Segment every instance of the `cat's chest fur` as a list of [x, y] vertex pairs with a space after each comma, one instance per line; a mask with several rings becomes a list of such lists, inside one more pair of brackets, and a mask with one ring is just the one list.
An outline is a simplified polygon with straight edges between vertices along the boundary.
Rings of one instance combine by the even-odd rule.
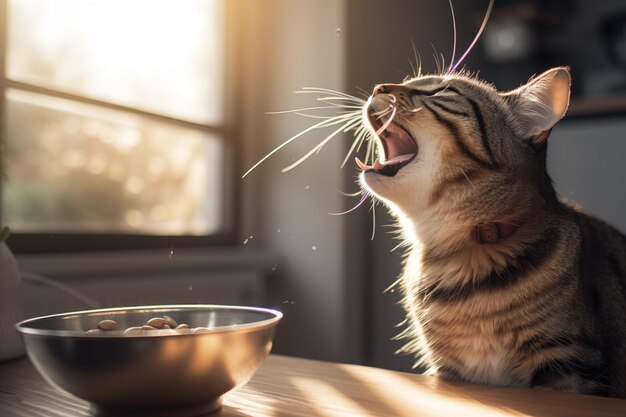
[[[472, 263], [462, 257], [455, 262], [452, 257], [446, 262], [425, 263], [422, 251], [416, 250], [408, 258], [405, 266], [403, 283], [406, 296], [405, 305], [417, 331], [421, 336], [419, 349], [427, 354], [426, 362], [440, 374], [452, 378], [481, 383], [497, 385], [528, 385], [532, 377], [532, 369], [540, 358], [534, 353], [531, 345], [538, 338], [551, 337], [554, 329], [562, 328], [571, 316], [568, 312], [569, 308], [554, 301], [545, 306], [541, 296], [533, 297], [534, 294], [548, 293], [558, 289], [563, 296], [575, 291], [575, 284], [567, 279], [557, 284], [558, 278], [563, 276], [563, 264], [550, 257], [545, 259], [537, 257], [535, 266], [524, 270], [514, 267], [510, 269], [499, 269], [476, 280], [462, 279], [467, 270], [455, 268], [455, 264]], [[546, 249], [540, 238], [534, 250], [540, 253]], [[551, 252], [561, 253], [560, 245], [552, 244]], [[521, 252], [517, 259], [521, 259], [535, 252]]]
[[[518, 385], [524, 377], [516, 369], [515, 337], [510, 333], [499, 331], [496, 323], [477, 320], [468, 320], [464, 322], [464, 329], [459, 329], [460, 325], [433, 320], [424, 326], [424, 330], [431, 349], [431, 354], [435, 358], [433, 362], [441, 366], [440, 372], [446, 373], [445, 365], [455, 363], [454, 372], [463, 379], [480, 383], [499, 385]], [[459, 316], [463, 315], [464, 311], [460, 309]]]

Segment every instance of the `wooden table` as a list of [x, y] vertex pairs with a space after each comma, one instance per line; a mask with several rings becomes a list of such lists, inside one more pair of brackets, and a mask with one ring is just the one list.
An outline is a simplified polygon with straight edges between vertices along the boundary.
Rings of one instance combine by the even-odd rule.
[[[299, 416], [313, 417], [394, 416], [443, 416], [447, 417], [466, 416], [523, 416], [580, 417], [626, 416], [626, 400], [622, 400], [527, 389], [490, 387], [445, 382], [437, 378], [359, 366], [331, 363], [272, 355], [246, 386], [225, 396], [223, 409], [212, 416], [219, 417], [276, 417]], [[45, 382], [26, 358], [0, 364], [0, 417], [72, 417], [89, 416], [89, 407], [87, 403], [57, 390]]]

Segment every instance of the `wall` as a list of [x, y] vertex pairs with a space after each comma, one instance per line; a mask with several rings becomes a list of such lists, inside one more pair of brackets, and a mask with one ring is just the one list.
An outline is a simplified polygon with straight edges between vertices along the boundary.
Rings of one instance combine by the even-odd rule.
[[623, 160], [626, 153], [626, 142], [624, 142], [624, 132], [626, 128], [626, 116], [615, 117], [595, 118], [572, 120], [565, 119], [557, 125], [549, 139], [548, 168], [560, 197], [567, 200], [581, 205], [586, 210], [606, 221], [626, 234], [626, 215], [624, 209], [626, 205], [626, 191], [623, 182], [626, 177], [626, 167]]
[[[357, 288], [346, 285], [355, 272], [348, 269], [349, 245], [347, 233], [348, 216], [331, 216], [327, 213], [344, 211], [351, 202], [339, 193], [344, 190], [346, 172], [339, 169], [346, 147], [345, 138], [339, 137], [292, 172], [281, 173], [281, 169], [307, 152], [325, 136], [322, 131], [304, 137], [281, 151], [240, 182], [243, 189], [242, 205], [244, 222], [240, 232], [241, 242], [247, 240], [245, 248], [263, 247], [281, 255], [276, 267], [276, 275], [269, 292], [270, 301], [286, 315], [278, 330], [274, 351], [306, 357], [355, 362], [360, 360], [361, 333], [358, 313], [361, 302]], [[240, 111], [245, 112], [240, 139], [243, 172], [276, 146], [318, 120], [292, 115], [268, 115], [264, 112], [320, 105], [312, 95], [297, 95], [292, 92], [308, 85], [345, 91], [345, 2], [336, 0], [266, 0], [243, 2], [238, 17], [242, 30], [241, 100]]]

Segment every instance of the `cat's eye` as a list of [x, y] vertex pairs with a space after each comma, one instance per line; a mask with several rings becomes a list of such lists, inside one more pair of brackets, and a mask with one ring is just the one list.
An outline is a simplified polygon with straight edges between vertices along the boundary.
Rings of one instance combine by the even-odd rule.
[[448, 93], [456, 94], [460, 94], [457, 89], [449, 85], [442, 85], [437, 87], [431, 88], [416, 88], [411, 91], [411, 96], [432, 97]]

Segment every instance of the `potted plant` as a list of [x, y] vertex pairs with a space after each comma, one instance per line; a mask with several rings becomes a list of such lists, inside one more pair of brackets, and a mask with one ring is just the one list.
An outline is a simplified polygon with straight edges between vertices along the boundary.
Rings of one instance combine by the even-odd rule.
[[25, 352], [22, 340], [14, 326], [17, 321], [21, 320], [23, 316], [19, 295], [19, 290], [20, 274], [16, 260], [6, 243], [9, 232], [8, 227], [4, 227], [0, 233], [0, 361], [16, 358], [24, 355]]

